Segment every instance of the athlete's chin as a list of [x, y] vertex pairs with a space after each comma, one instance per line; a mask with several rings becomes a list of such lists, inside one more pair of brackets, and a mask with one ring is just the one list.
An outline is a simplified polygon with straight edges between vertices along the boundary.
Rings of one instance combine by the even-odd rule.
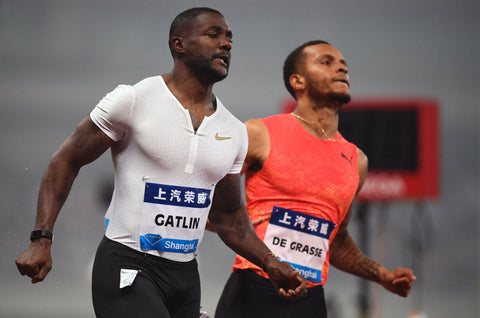
[[228, 73], [228, 71], [224, 72], [216, 72], [213, 77], [213, 82], [217, 82], [221, 81], [227, 77]]
[[346, 93], [331, 93], [330, 96], [331, 101], [337, 103], [338, 103], [341, 105], [346, 104], [350, 102], [351, 98], [350, 94]]
[[229, 68], [229, 64], [225, 65], [213, 64], [205, 60], [197, 59], [192, 59], [189, 65], [193, 72], [200, 78], [209, 83], [214, 83], [222, 80], [226, 78], [228, 74]]
[[214, 73], [215, 73], [217, 81], [220, 81], [224, 79], [228, 76], [229, 71], [229, 67], [227, 66], [223, 66], [220, 68], [216, 69]]
[[212, 82], [216, 82], [220, 81], [224, 79], [228, 76], [228, 66], [223, 66], [215, 65], [215, 67], [211, 67], [207, 70], [208, 69], [204, 70], [204, 75]]

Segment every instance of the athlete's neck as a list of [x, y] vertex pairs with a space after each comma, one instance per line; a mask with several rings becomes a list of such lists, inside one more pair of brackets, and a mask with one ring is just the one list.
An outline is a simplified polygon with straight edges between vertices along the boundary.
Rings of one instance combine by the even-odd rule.
[[205, 85], [201, 83], [193, 77], [179, 76], [175, 73], [171, 72], [162, 76], [167, 86], [171, 92], [185, 108], [189, 110], [190, 112], [202, 117], [213, 113], [216, 109], [216, 99], [212, 91], [213, 85]]

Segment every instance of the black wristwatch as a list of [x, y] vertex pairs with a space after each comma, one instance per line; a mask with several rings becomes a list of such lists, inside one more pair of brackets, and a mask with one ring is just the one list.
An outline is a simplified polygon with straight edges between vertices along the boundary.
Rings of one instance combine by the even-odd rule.
[[44, 237], [50, 239], [53, 243], [53, 238], [54, 236], [52, 232], [47, 230], [35, 230], [31, 232], [30, 239], [31, 241], [35, 241], [36, 240]]

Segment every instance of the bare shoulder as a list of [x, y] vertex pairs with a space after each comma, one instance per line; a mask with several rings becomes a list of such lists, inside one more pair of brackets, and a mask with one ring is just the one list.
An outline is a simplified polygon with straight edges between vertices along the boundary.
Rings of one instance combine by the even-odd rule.
[[266, 134], [268, 135], [268, 131], [266, 126], [264, 122], [259, 119], [255, 118], [253, 119], [249, 119], [249, 120], [245, 122], [249, 136], [251, 135], [255, 137], [261, 137], [261, 135]]
[[368, 158], [364, 152], [359, 148], [357, 148], [358, 154], [358, 158], [357, 160], [358, 164], [360, 170], [360, 168], [364, 169], [367, 169], [368, 165]]
[[250, 147], [255, 148], [269, 146], [269, 135], [267, 127], [263, 121], [259, 119], [250, 119], [245, 123], [247, 130], [249, 142], [249, 150], [250, 152]]
[[270, 142], [269, 137], [268, 130], [265, 124], [262, 120], [258, 119], [251, 119], [244, 123], [247, 129], [249, 146], [246, 158], [244, 164], [243, 171], [249, 170], [254, 171], [260, 170], [269, 154], [270, 150]]
[[359, 186], [357, 192], [360, 191], [361, 188], [367, 177], [368, 171], [368, 158], [364, 152], [359, 148], [357, 147], [358, 154], [357, 163], [359, 178]]

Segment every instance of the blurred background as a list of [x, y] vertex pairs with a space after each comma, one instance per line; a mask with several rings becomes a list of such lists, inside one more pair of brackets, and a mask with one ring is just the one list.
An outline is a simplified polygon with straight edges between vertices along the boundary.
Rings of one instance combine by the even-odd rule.
[[[419, 278], [409, 298], [400, 298], [372, 285], [362, 284], [359, 279], [333, 269], [325, 288], [331, 318], [360, 317], [360, 298], [368, 294], [368, 317], [427, 317], [431, 318], [478, 317], [479, 249], [478, 229], [479, 201], [479, 121], [480, 53], [480, 3], [476, 0], [389, 0], [285, 1], [265, 0], [247, 1], [59, 0], [0, 0], [0, 144], [2, 151], [0, 158], [1, 245], [0, 272], [0, 317], [94, 317], [90, 296], [90, 271], [97, 244], [104, 232], [103, 217], [112, 176], [110, 157], [108, 153], [81, 171], [56, 224], [53, 249], [54, 267], [45, 281], [35, 285], [17, 273], [14, 260], [29, 244], [28, 236], [33, 226], [38, 188], [42, 175], [53, 152], [105, 94], [121, 83], [132, 84], [146, 77], [170, 72], [173, 64], [168, 48], [168, 32], [171, 21], [180, 11], [195, 6], [212, 6], [224, 14], [234, 34], [233, 54], [229, 77], [215, 86], [215, 93], [240, 120], [277, 114], [288, 95], [282, 83], [282, 64], [288, 53], [301, 43], [314, 39], [324, 39], [340, 50], [349, 64], [352, 98], [428, 98], [436, 101], [440, 111], [440, 197], [420, 203], [411, 201], [370, 205], [364, 226], [354, 216], [350, 225], [351, 235], [358, 240], [367, 232], [370, 238], [365, 245], [368, 255], [392, 269], [398, 266], [413, 268]], [[207, 233], [200, 247], [199, 261], [202, 283], [202, 306], [212, 317], [219, 296], [231, 270], [234, 255], [213, 233]]]

